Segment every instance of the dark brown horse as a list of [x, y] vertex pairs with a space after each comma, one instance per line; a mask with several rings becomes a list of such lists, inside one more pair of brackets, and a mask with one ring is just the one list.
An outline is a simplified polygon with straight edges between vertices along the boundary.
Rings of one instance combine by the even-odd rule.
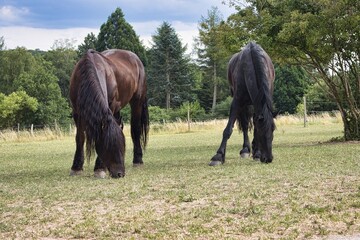
[[244, 47], [242, 51], [233, 55], [228, 66], [228, 78], [231, 88], [231, 93], [233, 100], [231, 104], [229, 120], [226, 127], [223, 132], [223, 136], [221, 144], [215, 155], [213, 156], [209, 165], [213, 166], [221, 164], [225, 162], [226, 144], [231, 135], [235, 121], [238, 120], [240, 129], [242, 129], [244, 138], [243, 148], [240, 152], [241, 157], [248, 157], [250, 154], [250, 146], [248, 134], [249, 124], [253, 116], [254, 134], [254, 138], [252, 144], [252, 155], [254, 159], [259, 159], [265, 163], [270, 163], [273, 159], [272, 150], [273, 132], [275, 128], [273, 117], [274, 117], [272, 104], [273, 86], [275, 75], [274, 68], [271, 60], [267, 53], [256, 43], [251, 42]]
[[131, 134], [134, 146], [133, 165], [143, 164], [143, 149], [146, 146], [149, 127], [149, 121], [146, 92], [147, 91], [144, 67], [142, 63], [134, 53], [128, 51], [115, 49], [105, 51], [100, 53], [93, 50], [88, 50], [86, 54], [82, 57], [75, 67], [70, 82], [70, 98], [72, 106], [72, 114], [77, 128], [76, 137], [76, 150], [70, 175], [77, 175], [81, 173], [83, 169], [84, 159], [84, 143], [86, 138], [86, 145], [87, 155], [90, 159], [91, 152], [95, 149], [97, 154], [94, 171], [96, 176], [101, 177], [105, 177], [106, 170], [109, 170], [111, 177], [117, 178], [125, 176], [125, 167], [124, 163], [125, 149], [125, 138], [122, 129], [122, 123], [119, 110], [129, 103], [131, 107]]

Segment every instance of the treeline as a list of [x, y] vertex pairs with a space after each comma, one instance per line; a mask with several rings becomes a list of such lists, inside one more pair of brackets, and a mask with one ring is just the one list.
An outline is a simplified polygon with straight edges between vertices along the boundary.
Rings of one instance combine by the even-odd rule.
[[[281, 12], [271, 12], [276, 8], [282, 8], [299, 14], [313, 12], [312, 7], [316, 7], [318, 3], [309, 2], [306, 6], [292, 6], [276, 1], [259, 6], [255, 1], [250, 1], [247, 7], [238, 6], [239, 11], [225, 20], [217, 8], [211, 8], [206, 16], [201, 16], [198, 27], [199, 33], [194, 46], [185, 46], [170, 23], [163, 22], [152, 37], [152, 45], [149, 49], [145, 47], [132, 27], [126, 20], [124, 14], [120, 8], [115, 9], [106, 22], [101, 25], [99, 35], [89, 33], [80, 45], [76, 46], [69, 40], [60, 40], [55, 42], [51, 50], [46, 52], [21, 48], [6, 51], [6, 42], [0, 37], [0, 128], [12, 127], [18, 123], [43, 125], [52, 124], [55, 120], [60, 124], [67, 124], [72, 121], [68, 98], [68, 89], [70, 76], [75, 64], [88, 48], [99, 51], [115, 48], [131, 50], [139, 56], [146, 68], [151, 121], [174, 120], [178, 118], [187, 118], [188, 110], [193, 120], [227, 117], [231, 100], [226, 75], [227, 64], [232, 54], [237, 53], [250, 39], [259, 42], [270, 54], [275, 64], [276, 72], [274, 99], [275, 108], [281, 113], [295, 114], [304, 95], [319, 103], [313, 111], [332, 110], [338, 108], [339, 104], [329, 106], [328, 102], [336, 102], [327, 84], [316, 67], [301, 62], [305, 56], [299, 55], [299, 48], [281, 48], [276, 42], [285, 39], [279, 39], [280, 30], [286, 25], [286, 16], [280, 16]], [[303, 39], [290, 39], [296, 36], [296, 32], [287, 32], [287, 38], [294, 44]], [[191, 57], [186, 53], [188, 47], [192, 47], [196, 56]], [[129, 111], [126, 107], [122, 112], [126, 119]], [[237, 4], [237, 1], [228, 1], [229, 4]], [[279, 14], [270, 18], [269, 14]]]

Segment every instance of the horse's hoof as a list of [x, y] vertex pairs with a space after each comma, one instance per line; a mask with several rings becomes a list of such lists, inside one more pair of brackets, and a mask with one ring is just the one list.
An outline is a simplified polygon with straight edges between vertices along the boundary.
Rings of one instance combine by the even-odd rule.
[[140, 167], [144, 165], [143, 163], [133, 163], [133, 167]]
[[222, 154], [218, 153], [214, 155], [211, 159], [211, 161], [217, 161], [224, 162], [224, 156]]
[[248, 147], [244, 147], [240, 152], [240, 157], [242, 158], [246, 158], [250, 157], [250, 151]]
[[253, 153], [253, 159], [256, 161], [260, 161], [261, 159], [261, 155], [260, 151], [255, 151], [257, 152]]
[[215, 166], [223, 164], [223, 162], [221, 161], [213, 160], [207, 165], [211, 166]]
[[94, 177], [97, 178], [104, 179], [106, 176], [106, 172], [104, 170], [100, 170], [98, 171], [94, 171]]
[[250, 157], [250, 153], [245, 153], [247, 152], [243, 153], [240, 153], [240, 157], [243, 158], [249, 158]]
[[71, 176], [75, 176], [82, 175], [83, 171], [84, 170], [76, 170], [78, 171], [74, 170], [71, 170], [69, 175]]

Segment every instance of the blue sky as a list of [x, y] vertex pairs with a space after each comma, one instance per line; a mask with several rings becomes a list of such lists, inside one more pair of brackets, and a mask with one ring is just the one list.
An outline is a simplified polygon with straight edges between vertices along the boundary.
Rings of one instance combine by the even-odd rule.
[[163, 21], [169, 22], [176, 30], [185, 45], [186, 43], [191, 50], [193, 38], [197, 35], [197, 26], [202, 16], [207, 16], [207, 11], [213, 6], [217, 6], [225, 19], [236, 10], [222, 4], [222, 0], [106, 0], [0, 0], [0, 36], [4, 36], [5, 40], [5, 44], [8, 49], [14, 48], [18, 46], [23, 46], [29, 49], [36, 49], [49, 50], [56, 40], [67, 39], [73, 40], [76, 46], [82, 43], [83, 39], [88, 33], [93, 32], [97, 34], [102, 23], [106, 22], [109, 15], [118, 7], [122, 8], [126, 20], [132, 25], [134, 29], [146, 46], [150, 45], [151, 37]]

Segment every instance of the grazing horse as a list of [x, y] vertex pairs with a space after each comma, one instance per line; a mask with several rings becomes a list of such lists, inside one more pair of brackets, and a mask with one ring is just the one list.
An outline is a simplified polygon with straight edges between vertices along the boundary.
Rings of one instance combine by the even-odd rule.
[[254, 137], [252, 144], [252, 155], [254, 159], [259, 159], [265, 163], [270, 163], [273, 159], [272, 150], [273, 132], [275, 128], [273, 117], [274, 117], [272, 104], [273, 84], [275, 76], [274, 68], [271, 60], [267, 53], [256, 43], [250, 42], [240, 52], [233, 55], [229, 62], [228, 69], [228, 78], [231, 89], [231, 94], [233, 98], [230, 109], [230, 116], [226, 127], [223, 132], [223, 136], [221, 144], [215, 155], [213, 156], [209, 165], [212, 166], [223, 164], [225, 160], [226, 144], [232, 133], [235, 121], [238, 119], [239, 127], [243, 132], [244, 141], [243, 148], [240, 152], [241, 157], [248, 157], [250, 154], [250, 146], [248, 134], [249, 123], [253, 117]]
[[147, 90], [144, 67], [139, 58], [133, 53], [129, 51], [112, 49], [100, 53], [93, 50], [88, 50], [76, 65], [72, 74], [70, 81], [70, 97], [72, 108], [72, 114], [77, 128], [76, 135], [76, 150], [70, 175], [77, 175], [81, 173], [83, 169], [84, 159], [84, 143], [86, 138], [86, 149], [88, 160], [93, 151], [96, 150], [97, 156], [94, 170], [95, 176], [104, 178], [107, 170], [112, 178], [125, 177], [125, 167], [124, 163], [125, 151], [125, 138], [122, 129], [122, 123], [119, 110], [129, 103], [131, 107], [131, 134], [134, 147], [133, 165], [143, 164], [142, 158], [143, 154], [142, 149], [146, 146], [149, 127], [149, 120], [146, 91]]

